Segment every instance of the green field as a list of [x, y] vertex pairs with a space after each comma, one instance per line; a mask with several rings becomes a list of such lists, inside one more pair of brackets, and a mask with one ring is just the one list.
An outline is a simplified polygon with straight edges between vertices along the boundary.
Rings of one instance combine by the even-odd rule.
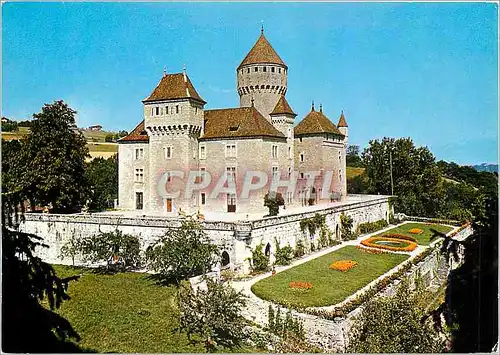
[[363, 174], [365, 170], [365, 168], [346, 167], [346, 175], [348, 180]]
[[[185, 333], [175, 330], [179, 325], [179, 312], [177, 294], [177, 288], [173, 286], [159, 286], [152, 280], [148, 279], [148, 274], [130, 272], [112, 275], [97, 274], [87, 269], [55, 265], [58, 276], [63, 277], [83, 273], [79, 280], [70, 283], [68, 290], [71, 299], [64, 302], [57, 312], [68, 320], [82, 338], [79, 344], [82, 348], [99, 352], [150, 353], [204, 352], [204, 347], [190, 343]], [[249, 352], [247, 348], [234, 350], [240, 352]]]
[[[423, 223], [409, 223], [390, 229], [390, 230], [380, 234], [375, 235], [380, 236], [384, 234], [394, 233], [401, 234], [409, 236], [414, 237], [419, 245], [427, 245], [436, 239], [430, 239], [434, 234], [433, 229], [441, 233], [446, 233], [450, 232], [453, 228], [451, 227], [437, 224], [427, 225]], [[413, 234], [408, 231], [413, 228], [417, 228], [423, 230], [423, 233], [419, 234]]]
[[[369, 254], [358, 249], [354, 246], [346, 246], [337, 250], [259, 281], [252, 286], [252, 291], [260, 298], [286, 305], [303, 306], [323, 306], [332, 305], [342, 301], [378, 277], [396, 266], [408, 258], [408, 255], [391, 253], [379, 254]], [[340, 260], [352, 260], [358, 263], [355, 267], [345, 272], [329, 269], [331, 263]], [[288, 284], [293, 281], [311, 282], [313, 286], [311, 290], [303, 290], [291, 289]]]
[[118, 151], [118, 144], [116, 143], [87, 143], [87, 147], [88, 147], [90, 153], [95, 152], [110, 152], [117, 153]]

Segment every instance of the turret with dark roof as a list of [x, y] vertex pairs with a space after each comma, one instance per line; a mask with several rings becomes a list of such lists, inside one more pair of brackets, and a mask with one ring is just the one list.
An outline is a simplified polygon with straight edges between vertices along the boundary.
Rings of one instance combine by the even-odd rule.
[[344, 116], [343, 110], [342, 109], [341, 113], [337, 126], [339, 128], [344, 127], [348, 127], [347, 123]]
[[297, 114], [293, 112], [292, 108], [290, 106], [285, 97], [285, 95], [281, 95], [275, 107], [271, 113], [270, 114], [271, 116], [284, 114], [285, 115], [290, 115], [294, 117], [298, 115]]
[[274, 49], [264, 35], [263, 30], [261, 30], [261, 34], [256, 42], [238, 67], [238, 69], [246, 65], [255, 64], [277, 64], [283, 66], [287, 68], [286, 64], [282, 60]]
[[153, 92], [142, 102], [147, 103], [157, 101], [190, 98], [204, 104], [206, 103], [198, 94], [185, 71], [183, 73], [169, 74], [165, 73]]
[[321, 111], [315, 111], [313, 102], [310, 113], [296, 126], [294, 130], [294, 134], [296, 137], [301, 135], [318, 134], [329, 133], [344, 136], [338, 129], [323, 113], [321, 107]]

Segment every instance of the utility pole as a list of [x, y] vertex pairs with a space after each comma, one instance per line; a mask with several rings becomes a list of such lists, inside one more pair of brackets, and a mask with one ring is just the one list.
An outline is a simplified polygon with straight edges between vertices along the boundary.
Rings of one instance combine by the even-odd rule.
[[393, 179], [392, 164], [392, 149], [389, 151], [390, 155], [390, 171], [391, 187], [391, 195], [394, 195], [393, 183]]

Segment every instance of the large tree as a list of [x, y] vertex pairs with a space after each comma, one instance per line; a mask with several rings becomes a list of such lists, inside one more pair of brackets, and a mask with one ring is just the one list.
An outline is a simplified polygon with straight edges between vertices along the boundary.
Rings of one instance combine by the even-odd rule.
[[361, 167], [363, 166], [363, 162], [360, 155], [360, 149], [358, 145], [350, 145], [347, 147], [346, 156], [346, 165], [350, 167]]
[[75, 111], [62, 101], [57, 101], [53, 103], [44, 105], [41, 112], [34, 114], [31, 123], [31, 132], [22, 143], [22, 147], [19, 157], [25, 168], [19, 182], [25, 189], [31, 202], [40, 205], [52, 205], [53, 209], [59, 211], [75, 210], [83, 205], [86, 188], [85, 177], [85, 158], [89, 155], [85, 139], [82, 134], [73, 132], [71, 126], [75, 124]]
[[88, 197], [90, 209], [99, 211], [108, 208], [113, 207], [113, 201], [117, 198], [118, 192], [118, 163], [117, 154], [107, 159], [99, 157], [92, 160], [86, 167], [85, 176], [89, 186], [89, 193]]

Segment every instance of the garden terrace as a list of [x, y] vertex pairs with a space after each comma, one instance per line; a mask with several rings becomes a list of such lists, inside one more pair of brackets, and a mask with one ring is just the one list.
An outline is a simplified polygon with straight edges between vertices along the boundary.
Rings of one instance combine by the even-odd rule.
[[[453, 230], [453, 227], [445, 225], [438, 224], [416, 223], [406, 223], [379, 234], [375, 235], [375, 237], [379, 237], [385, 234], [400, 234], [415, 238], [415, 239], [419, 245], [428, 245], [432, 242], [437, 239], [434, 231], [444, 234], [446, 234]], [[419, 229], [423, 232], [419, 234], [414, 234], [409, 231], [413, 229]]]
[[[342, 248], [266, 278], [252, 285], [252, 293], [263, 299], [285, 305], [298, 307], [325, 306], [339, 303], [380, 276], [398, 265], [409, 257], [408, 255], [391, 253], [379, 254], [369, 254], [351, 245]], [[351, 260], [357, 262], [356, 266], [346, 272], [330, 269], [332, 263], [343, 260]], [[291, 282], [312, 282], [312, 288], [308, 290], [299, 290], [288, 287]]]

